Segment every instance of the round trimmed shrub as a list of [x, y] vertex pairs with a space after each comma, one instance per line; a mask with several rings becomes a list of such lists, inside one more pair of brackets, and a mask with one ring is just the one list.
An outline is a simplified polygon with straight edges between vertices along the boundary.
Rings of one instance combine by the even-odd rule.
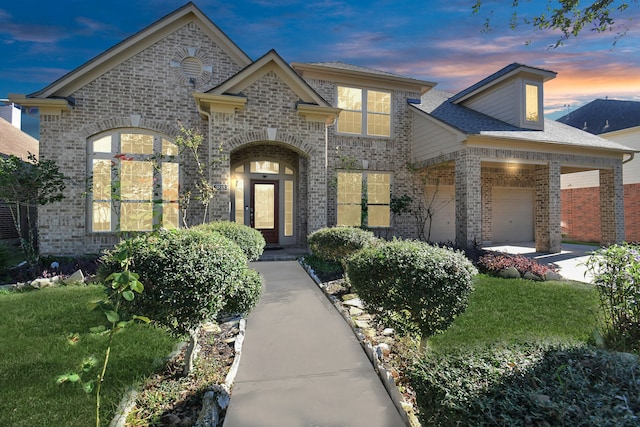
[[380, 240], [370, 231], [353, 227], [328, 227], [315, 231], [308, 236], [308, 243], [311, 250], [315, 255], [321, 259], [328, 261], [338, 262], [344, 265], [345, 260], [361, 249], [372, 245]]
[[247, 259], [238, 245], [220, 234], [188, 229], [178, 229], [153, 233], [143, 234], [128, 241], [119, 243], [116, 248], [102, 257], [102, 264], [99, 269], [99, 276], [103, 278], [114, 272], [122, 271], [117, 255], [122, 252], [122, 245], [128, 245], [128, 254], [130, 258], [130, 270], [139, 274], [139, 280], [144, 286], [144, 291], [121, 309], [132, 314], [144, 315], [167, 327], [176, 335], [182, 335], [196, 329], [202, 322], [214, 318], [223, 307], [229, 291], [241, 288], [240, 282], [246, 277]]
[[241, 276], [236, 285], [229, 288], [226, 295], [223, 308], [221, 309], [221, 313], [232, 314], [245, 314], [250, 312], [259, 301], [262, 291], [262, 276], [255, 270], [247, 268], [242, 272]]
[[210, 231], [217, 232], [236, 243], [240, 247], [247, 257], [249, 261], [256, 261], [262, 254], [266, 245], [266, 242], [262, 234], [257, 230], [242, 224], [229, 221], [215, 221], [213, 222], [199, 225], [191, 228], [195, 230]]
[[414, 326], [420, 333], [424, 345], [428, 337], [444, 330], [453, 322], [454, 317], [466, 309], [469, 295], [472, 290], [472, 277], [478, 272], [462, 252], [430, 245], [419, 241], [409, 241], [395, 240], [363, 249], [350, 258], [347, 263], [347, 275], [352, 287], [363, 301], [369, 310], [386, 318], [396, 319], [400, 318]]

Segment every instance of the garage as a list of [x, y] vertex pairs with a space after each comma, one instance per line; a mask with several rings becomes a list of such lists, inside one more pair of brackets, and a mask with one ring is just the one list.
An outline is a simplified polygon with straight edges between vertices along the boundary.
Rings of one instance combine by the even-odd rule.
[[494, 187], [492, 196], [493, 202], [492, 210], [493, 224], [493, 243], [512, 242], [529, 242], [534, 241], [534, 189], [528, 188], [504, 188]]
[[[432, 218], [432, 223], [430, 241], [440, 243], [455, 242], [455, 190], [453, 186], [426, 186], [425, 200], [427, 201], [427, 206], [430, 206], [434, 214]], [[427, 237], [429, 223], [427, 222], [425, 226], [425, 237]], [[429, 202], [433, 199], [433, 202]]]

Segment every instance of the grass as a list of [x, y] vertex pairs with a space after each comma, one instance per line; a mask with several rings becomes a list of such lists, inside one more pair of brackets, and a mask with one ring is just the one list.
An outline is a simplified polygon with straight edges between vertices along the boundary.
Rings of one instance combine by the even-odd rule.
[[[84, 357], [94, 354], [102, 365], [107, 337], [90, 334], [88, 329], [103, 323], [103, 315], [97, 312], [89, 312], [86, 307], [88, 301], [102, 298], [102, 287], [94, 285], [53, 288], [28, 292], [3, 292], [0, 297], [0, 346], [3, 350], [0, 359], [0, 426], [49, 426], [84, 427], [95, 424], [95, 393], [87, 394], [76, 384], [55, 384], [56, 376], [76, 369]], [[173, 349], [176, 341], [162, 330], [146, 325], [134, 325], [116, 336], [103, 388], [101, 418], [104, 425], [108, 425], [126, 387], [142, 380], [164, 364], [164, 359]], [[67, 337], [74, 333], [79, 333], [79, 342], [73, 346], [69, 344]], [[95, 376], [99, 372], [95, 369], [87, 375]]]
[[486, 344], [540, 341], [575, 342], [586, 342], [590, 340], [597, 325], [598, 297], [595, 287], [577, 282], [554, 281], [538, 282], [521, 279], [506, 279], [485, 275], [478, 275], [475, 280], [474, 289], [470, 297], [468, 309], [455, 320], [451, 327], [442, 334], [432, 337], [429, 341], [431, 350], [442, 352], [460, 348], [478, 347]]

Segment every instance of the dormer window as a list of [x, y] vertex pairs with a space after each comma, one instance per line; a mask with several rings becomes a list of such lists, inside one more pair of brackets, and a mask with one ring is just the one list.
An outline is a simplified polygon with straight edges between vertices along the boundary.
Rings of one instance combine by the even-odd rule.
[[533, 125], [536, 128], [542, 124], [542, 85], [539, 83], [526, 81], [528, 82], [524, 82], [524, 106], [523, 127], [529, 127]]

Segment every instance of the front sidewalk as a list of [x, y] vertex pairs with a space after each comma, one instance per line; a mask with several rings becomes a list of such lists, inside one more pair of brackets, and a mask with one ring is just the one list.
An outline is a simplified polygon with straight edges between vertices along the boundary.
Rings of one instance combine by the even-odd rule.
[[261, 301], [248, 318], [246, 336], [238, 373], [234, 384], [231, 401], [224, 423], [224, 427], [317, 426], [382, 427], [401, 427], [405, 425], [352, 330], [296, 260], [295, 261], [257, 262], [251, 265], [264, 276], [265, 284]]

